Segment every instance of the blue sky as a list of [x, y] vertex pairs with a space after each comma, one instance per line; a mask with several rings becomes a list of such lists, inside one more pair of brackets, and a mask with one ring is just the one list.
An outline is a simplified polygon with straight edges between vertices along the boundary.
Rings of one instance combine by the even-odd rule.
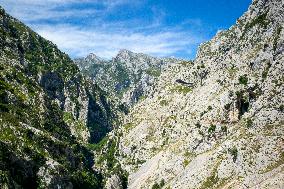
[[194, 58], [199, 44], [212, 38], [218, 30], [228, 29], [247, 9], [252, 0], [0, 0], [0, 5], [4, 7], [8, 13], [22, 21], [44, 37], [52, 41], [63, 51], [69, 54], [72, 58], [85, 56], [90, 53], [94, 53], [103, 58], [110, 58], [115, 56], [120, 49], [127, 49], [136, 52], [140, 52], [162, 57], [169, 56], [190, 59]]

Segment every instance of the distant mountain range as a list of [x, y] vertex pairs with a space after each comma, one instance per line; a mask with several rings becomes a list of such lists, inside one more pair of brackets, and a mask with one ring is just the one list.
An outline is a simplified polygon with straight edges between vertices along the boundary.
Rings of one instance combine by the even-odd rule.
[[116, 98], [117, 98], [127, 105], [131, 105], [137, 102], [139, 98], [143, 98], [147, 93], [147, 88], [152, 85], [155, 80], [159, 77], [162, 71], [166, 67], [171, 64], [175, 64], [185, 62], [185, 60], [178, 59], [172, 58], [158, 58], [150, 56], [145, 54], [139, 53], [134, 53], [125, 49], [118, 52], [117, 56], [108, 61], [103, 59], [99, 57], [94, 54], [91, 54], [84, 58], [75, 59], [75, 63], [79, 66], [81, 72], [93, 79], [101, 88], [110, 93]]

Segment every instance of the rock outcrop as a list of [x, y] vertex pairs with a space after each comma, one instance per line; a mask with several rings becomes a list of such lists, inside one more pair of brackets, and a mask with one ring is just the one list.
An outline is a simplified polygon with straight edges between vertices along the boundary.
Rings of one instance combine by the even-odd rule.
[[[130, 108], [129, 113], [122, 118], [124, 125], [110, 134], [111, 140], [117, 139], [117, 146], [116, 159], [120, 162], [123, 169], [129, 173], [128, 182], [128, 187], [133, 189], [142, 188], [201, 188], [283, 188], [284, 184], [283, 164], [284, 160], [283, 146], [284, 102], [283, 89], [284, 55], [284, 8], [283, 0], [254, 0], [248, 11], [229, 30], [220, 32], [211, 40], [201, 45], [196, 58], [192, 63], [169, 64], [149, 88], [147, 97]], [[175, 81], [181, 81], [193, 83], [191, 87]]]
[[117, 56], [108, 61], [98, 57], [94, 54], [90, 54], [85, 58], [76, 59], [75, 61], [79, 67], [82, 72], [86, 75], [92, 78], [101, 88], [110, 93], [111, 96], [118, 101], [123, 103], [121, 104], [127, 107], [132, 105], [139, 101], [140, 99], [144, 99], [148, 93], [147, 89], [151, 86], [160, 75], [163, 69], [169, 64], [173, 64], [178, 63], [183, 61], [172, 58], [158, 58], [152, 57], [148, 55], [140, 53], [134, 53], [130, 51], [123, 49], [118, 52]]
[[103, 91], [91, 81], [83, 77], [75, 63], [65, 54], [59, 51], [55, 45], [41, 37], [17, 20], [6, 14], [4, 10], [0, 7], [0, 98], [0, 188], [76, 188], [80, 187], [89, 188], [102, 188], [102, 179], [100, 173], [92, 170], [93, 160], [92, 150], [88, 146], [101, 140], [112, 127], [112, 120], [114, 116], [111, 110], [111, 104]]

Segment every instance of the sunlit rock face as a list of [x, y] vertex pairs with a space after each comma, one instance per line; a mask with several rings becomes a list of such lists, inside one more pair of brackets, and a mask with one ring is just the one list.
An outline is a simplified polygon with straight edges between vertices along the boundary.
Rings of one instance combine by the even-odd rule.
[[[193, 62], [171, 64], [167, 64], [161, 73], [147, 89], [147, 96], [129, 109], [129, 113], [122, 117], [124, 125], [117, 130], [113, 131], [111, 138], [115, 138], [119, 141], [117, 158], [122, 165], [123, 169], [129, 172], [128, 187], [133, 189], [142, 188], [265, 188], [280, 188], [284, 185], [283, 167], [284, 97], [283, 92], [284, 50], [284, 22], [283, 1], [271, 0], [255, 0], [244, 15], [228, 30], [219, 32], [213, 39], [201, 45], [196, 58]], [[121, 57], [126, 58], [129, 54], [125, 52]]]
[[171, 58], [158, 58], [150, 56], [145, 54], [139, 53], [135, 53], [124, 49], [119, 51], [116, 57], [112, 58], [112, 60], [105, 60], [99, 57], [94, 54], [91, 54], [84, 58], [76, 59], [74, 60], [84, 74], [92, 78], [101, 88], [110, 93], [113, 98], [118, 100], [121, 103], [127, 106], [131, 106], [140, 100], [145, 98], [148, 94], [147, 88], [150, 88], [160, 75], [166, 66], [170, 64], [174, 64], [184, 61], [179, 59]]

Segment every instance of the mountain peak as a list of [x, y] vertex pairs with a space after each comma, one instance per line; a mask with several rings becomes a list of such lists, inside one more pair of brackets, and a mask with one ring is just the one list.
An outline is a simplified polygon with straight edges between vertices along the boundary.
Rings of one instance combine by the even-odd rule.
[[118, 55], [117, 53], [116, 58], [118, 58], [127, 59], [135, 54], [135, 53], [132, 52], [132, 51], [125, 49], [121, 49], [120, 51], [119, 49]]
[[126, 54], [133, 53], [132, 51], [126, 49], [123, 49], [119, 50], [118, 54], [125, 54], [128, 53]]
[[89, 60], [90, 60], [98, 62], [102, 60], [102, 58], [101, 58], [95, 54], [93, 53], [91, 53], [84, 59]]

